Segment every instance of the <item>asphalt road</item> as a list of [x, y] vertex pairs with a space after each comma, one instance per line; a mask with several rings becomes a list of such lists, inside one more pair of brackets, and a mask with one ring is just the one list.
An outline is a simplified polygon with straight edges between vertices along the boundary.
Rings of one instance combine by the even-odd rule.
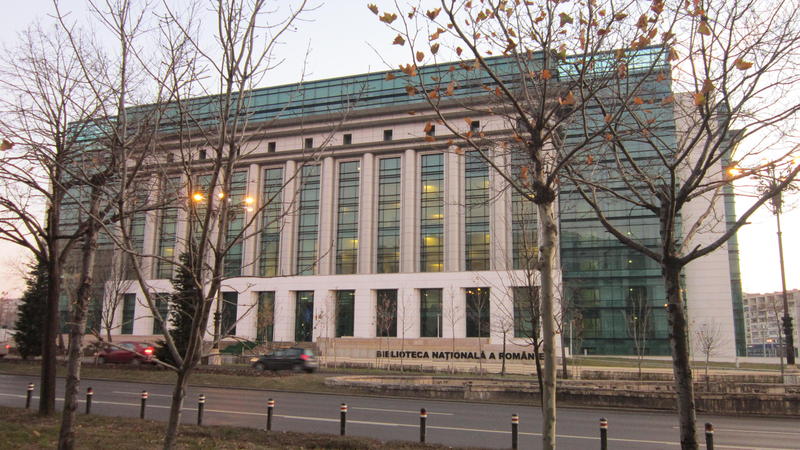
[[[458, 446], [509, 448], [511, 444], [510, 421], [513, 412], [520, 415], [519, 448], [540, 448], [541, 414], [537, 407], [382, 397], [312, 394], [225, 388], [191, 387], [184, 405], [183, 422], [195, 423], [197, 419], [197, 398], [202, 393], [206, 396], [204, 424], [231, 425], [265, 429], [267, 398], [276, 400], [272, 429], [335, 434], [339, 433], [339, 407], [341, 403], [348, 403], [347, 434], [390, 440], [419, 440], [419, 410], [424, 407], [428, 411], [427, 428], [427, 442]], [[607, 417], [609, 424], [609, 449], [650, 449], [679, 448], [677, 422], [674, 413], [569, 408], [563, 407], [558, 410], [558, 447], [562, 449], [582, 449], [599, 448], [599, 417]], [[712, 422], [715, 428], [715, 447], [719, 449], [781, 449], [800, 448], [800, 432], [794, 419], [711, 416], [700, 415], [697, 423]], [[139, 417], [141, 390], [148, 390], [146, 418], [166, 421], [171, 395], [171, 386], [141, 383], [83, 380], [81, 397], [83, 401], [86, 386], [94, 389], [92, 414]], [[27, 383], [39, 381], [28, 376], [0, 375], [0, 405], [24, 407]], [[59, 405], [63, 399], [63, 380], [59, 379], [57, 396]], [[38, 397], [38, 388], [34, 393], [34, 408]], [[83, 414], [84, 406], [82, 400], [79, 411]]]

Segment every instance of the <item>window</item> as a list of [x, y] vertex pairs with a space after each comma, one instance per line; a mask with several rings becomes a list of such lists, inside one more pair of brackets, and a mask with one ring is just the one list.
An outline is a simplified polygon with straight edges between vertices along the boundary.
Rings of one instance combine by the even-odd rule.
[[272, 342], [274, 339], [274, 321], [275, 323], [274, 308], [275, 292], [271, 291], [258, 292], [257, 328], [256, 332], [257, 335], [256, 339], [258, 343]]
[[379, 159], [378, 193], [377, 246], [377, 273], [399, 273], [400, 251], [400, 213], [401, 191], [401, 161], [400, 157]]
[[337, 215], [336, 260], [336, 274], [353, 274], [357, 272], [358, 250], [358, 225], [359, 203], [360, 165], [358, 161], [351, 161], [339, 163], [339, 177]]
[[354, 299], [355, 291], [351, 290], [341, 290], [336, 292], [336, 309], [335, 313], [336, 319], [336, 337], [349, 336], [353, 336], [354, 332]]
[[[538, 252], [537, 224], [536, 205], [513, 189], [512, 196], [512, 253], [514, 269], [529, 269], [533, 268], [537, 258]], [[512, 155], [512, 170], [514, 174], [519, 174], [520, 183], [524, 185], [529, 182], [522, 180], [522, 174], [526, 174], [530, 164], [529, 158], [520, 151], [515, 151]]]
[[425, 130], [426, 137], [427, 136], [435, 136], [436, 132], [436, 130], [435, 125], [434, 125], [430, 124], [432, 125], [427, 126]]
[[173, 163], [175, 159], [175, 154], [171, 152], [167, 153], [167, 159], [166, 157], [167, 163]]
[[295, 318], [295, 341], [300, 342], [312, 342], [313, 320], [314, 291], [296, 291]]
[[349, 134], [343, 134], [343, 145], [351, 145], [352, 143], [352, 134], [347, 133]]
[[136, 300], [136, 294], [123, 294], [123, 304], [121, 328], [121, 334], [133, 334], [133, 328]]
[[236, 335], [236, 328], [238, 304], [238, 292], [222, 292], [222, 299], [220, 323], [220, 336], [231, 336]]
[[274, 153], [276, 150], [276, 143], [275, 141], [272, 141], [268, 142], [267, 152], [270, 153]]
[[391, 141], [393, 136], [393, 130], [389, 129], [383, 131], [383, 140], [386, 141]]
[[304, 143], [304, 148], [307, 149], [312, 149], [314, 145], [313, 144], [313, 138], [305, 138]]
[[263, 202], [262, 217], [259, 260], [261, 276], [271, 277], [278, 276], [282, 206], [283, 168], [267, 168], [264, 172], [264, 183], [261, 202]]
[[466, 337], [489, 337], [490, 333], [490, 289], [478, 287], [476, 288], [470, 288], [466, 289]]
[[320, 170], [319, 165], [303, 166], [301, 174], [301, 180], [298, 225], [297, 265], [296, 270], [298, 275], [309, 275], [314, 273], [317, 262], [317, 244], [320, 197]]
[[420, 337], [441, 337], [442, 319], [442, 289], [420, 289]]
[[470, 126], [470, 130], [469, 130], [472, 136], [474, 136], [480, 133], [480, 122], [478, 121], [471, 121]]
[[245, 219], [244, 200], [246, 194], [247, 178], [247, 172], [239, 171], [233, 174], [228, 195], [230, 210], [229, 209], [230, 216], [227, 234], [228, 249], [224, 257], [224, 276], [240, 276], [243, 259], [243, 243]]
[[[159, 228], [159, 236], [157, 253], [159, 257], [156, 263], [156, 278], [161, 279], [166, 279], [171, 278], [173, 270], [173, 264], [175, 247], [177, 236], [177, 229], [178, 207], [170, 206], [162, 210]], [[173, 203], [177, 200], [180, 183], [180, 177], [173, 177], [166, 180], [163, 188], [164, 196], [164, 201], [168, 203]]]
[[513, 287], [514, 321], [514, 337], [530, 339], [533, 337], [534, 318], [539, 316], [535, 313], [539, 308], [539, 286], [526, 286], [524, 287]]
[[381, 337], [397, 337], [397, 290], [393, 289], [377, 290], [376, 303], [376, 336]]
[[489, 224], [489, 173], [488, 166], [478, 152], [468, 152], [466, 155], [465, 168], [465, 266], [467, 271], [489, 270], [490, 229]]
[[422, 155], [421, 174], [421, 209], [420, 230], [421, 240], [420, 263], [420, 272], [443, 272], [444, 226], [444, 161], [443, 154], [437, 154]]
[[[170, 294], [164, 293], [160, 293], [155, 295], [155, 303], [156, 309], [161, 317], [164, 321], [164, 323], [168, 323], [169, 304]], [[161, 324], [156, 317], [153, 317], [153, 321], [152, 334], [156, 335], [163, 334], [164, 330]]]
[[204, 160], [207, 159], [207, 151], [204, 149], [203, 149], [199, 151], [199, 158], [200, 160]]

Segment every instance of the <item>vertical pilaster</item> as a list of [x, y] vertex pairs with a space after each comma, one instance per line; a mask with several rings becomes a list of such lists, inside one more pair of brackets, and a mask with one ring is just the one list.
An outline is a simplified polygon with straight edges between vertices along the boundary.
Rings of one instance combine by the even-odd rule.
[[279, 255], [280, 255], [280, 267], [279, 274], [285, 276], [295, 274], [296, 248], [297, 216], [299, 200], [298, 188], [300, 175], [298, 167], [295, 161], [287, 161], [284, 168], [284, 177], [285, 183], [282, 194], [283, 206], [283, 215], [281, 231]]
[[416, 338], [420, 337], [420, 295], [417, 289], [410, 287], [398, 289], [398, 304], [397, 337]]
[[275, 316], [274, 327], [274, 341], [293, 341], [295, 337], [294, 335], [295, 315], [295, 292], [289, 290], [281, 289], [275, 291], [274, 318]]
[[374, 247], [374, 238], [375, 234], [374, 225], [374, 209], [376, 202], [376, 196], [375, 192], [376, 182], [376, 159], [372, 153], [365, 153], [362, 158], [360, 168], [360, 193], [358, 234], [359, 238], [358, 261], [358, 273], [363, 274], [374, 273], [376, 251]]
[[464, 157], [454, 152], [448, 152], [444, 154], [445, 166], [445, 212], [444, 237], [445, 241], [444, 256], [444, 271], [455, 272], [462, 270], [464, 257], [464, 239], [463, 226], [464, 210], [463, 187]]
[[255, 216], [258, 210], [256, 206], [260, 196], [259, 188], [260, 168], [259, 164], [251, 164], [248, 169], [247, 184], [246, 183], [245, 195], [255, 200], [252, 204], [245, 206], [245, 223], [246, 229], [244, 232], [242, 276], [252, 276], [256, 275], [258, 271], [257, 264], [257, 250], [259, 238], [259, 222]]
[[415, 150], [406, 150], [403, 159], [402, 176], [401, 225], [400, 239], [401, 245], [401, 272], [415, 272], [418, 265], [418, 256], [419, 245], [418, 230], [419, 226], [418, 219], [418, 212], [419, 208], [417, 200], [418, 183], [417, 168], [417, 156]]
[[[143, 255], [151, 255], [157, 253], [157, 244], [159, 236], [158, 230], [159, 224], [158, 209], [145, 211], [145, 227], [143, 237]], [[141, 267], [143, 276], [148, 279], [155, 276], [154, 270], [155, 264], [154, 258], [150, 257], [141, 257]], [[150, 181], [150, 186], [156, 186], [156, 196], [149, 201], [155, 202], [163, 196], [163, 186], [158, 181], [155, 175]], [[127, 257], [125, 254], [123, 257]]]
[[354, 322], [354, 336], [361, 338], [374, 338], [376, 335], [376, 291], [371, 289], [366, 289], [362, 288], [355, 291]]
[[319, 195], [320, 199], [319, 229], [318, 240], [318, 262], [316, 274], [321, 275], [329, 275], [334, 273], [333, 266], [335, 259], [335, 251], [334, 238], [335, 232], [334, 219], [336, 203], [335, 167], [335, 163], [332, 157], [327, 157], [323, 159], [321, 170], [320, 191]]

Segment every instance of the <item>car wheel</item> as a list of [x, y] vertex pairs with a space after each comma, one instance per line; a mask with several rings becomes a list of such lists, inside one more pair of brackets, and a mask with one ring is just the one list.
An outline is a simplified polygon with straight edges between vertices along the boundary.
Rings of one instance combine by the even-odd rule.
[[266, 369], [265, 365], [263, 363], [259, 362], [258, 362], [253, 365], [254, 370], [255, 369], [261, 371], [265, 371]]
[[301, 372], [302, 370], [302, 365], [300, 364], [294, 364], [292, 367], [292, 372], [297, 373]]
[[304, 369], [306, 373], [310, 373], [309, 374], [313, 373], [315, 369], [313, 368], [308, 368]]
[[98, 363], [101, 364], [105, 364], [106, 362], [106, 361], [105, 357], [101, 356], [98, 359]]

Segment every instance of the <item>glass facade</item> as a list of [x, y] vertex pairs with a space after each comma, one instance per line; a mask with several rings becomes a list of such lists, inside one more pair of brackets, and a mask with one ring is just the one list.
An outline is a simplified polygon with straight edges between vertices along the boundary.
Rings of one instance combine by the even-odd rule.
[[399, 272], [400, 256], [400, 228], [401, 194], [401, 157], [379, 159], [378, 192], [377, 246], [377, 273], [394, 273]]
[[301, 181], [299, 205], [297, 255], [296, 271], [298, 275], [314, 275], [317, 262], [317, 245], [320, 199], [320, 165], [308, 165], [301, 168]]
[[354, 315], [355, 291], [351, 290], [341, 290], [336, 292], [336, 337], [349, 336], [354, 336]]
[[298, 342], [312, 342], [314, 319], [314, 291], [296, 291], [295, 314], [295, 336], [294, 340]]
[[444, 155], [440, 153], [421, 155], [421, 190], [420, 201], [421, 207], [420, 234], [421, 238], [420, 259], [420, 272], [443, 272], [444, 243]]
[[243, 237], [245, 221], [246, 220], [244, 199], [246, 195], [247, 177], [247, 172], [243, 171], [238, 171], [233, 173], [230, 185], [230, 192], [227, 193], [229, 201], [229, 220], [227, 234], [227, 241], [228, 248], [224, 258], [224, 266], [223, 268], [224, 276], [232, 277], [241, 275], [242, 264], [243, 260]]
[[339, 163], [339, 177], [337, 213], [336, 262], [336, 274], [353, 274], [357, 272], [358, 249], [358, 227], [360, 171], [360, 164], [357, 160]]
[[466, 288], [466, 337], [489, 337], [490, 333], [490, 289], [484, 287]]
[[489, 169], [488, 165], [477, 152], [467, 152], [465, 160], [465, 265], [467, 271], [490, 270], [490, 260], [489, 247], [490, 243], [489, 220]]
[[220, 322], [220, 336], [231, 336], [236, 335], [236, 325], [238, 318], [238, 292], [222, 292], [222, 299]]
[[[512, 251], [512, 267], [516, 270], [524, 270], [529, 272], [535, 268], [538, 255], [538, 222], [536, 205], [517, 190], [512, 188], [511, 193]], [[517, 174], [517, 182], [522, 186], [526, 186], [529, 182], [527, 174], [531, 163], [529, 157], [521, 151], [514, 151], [512, 155], [511, 174]]]
[[127, 294], [123, 294], [121, 325], [121, 334], [133, 334], [133, 325], [135, 316], [136, 294], [129, 293]]
[[[158, 258], [155, 265], [156, 272], [155, 277], [158, 279], [168, 279], [172, 277], [174, 265], [175, 249], [177, 238], [177, 228], [178, 208], [170, 206], [163, 209], [161, 213], [158, 236], [157, 253]], [[165, 202], [177, 202], [180, 183], [180, 176], [167, 179], [163, 189]]]
[[[164, 323], [168, 323], [169, 304], [170, 294], [160, 293], [156, 294], [154, 299], [155, 303], [156, 309], [161, 317], [164, 321]], [[152, 334], [156, 335], [158, 334], [162, 334], [164, 330], [160, 322], [154, 317], [153, 320]]]
[[539, 286], [525, 286], [523, 287], [513, 287], [514, 329], [514, 337], [530, 340], [534, 338], [533, 332], [534, 328], [533, 321], [540, 306], [539, 299]]
[[272, 342], [274, 338], [275, 312], [275, 291], [264, 291], [258, 293], [258, 300], [256, 340], [259, 343]]
[[381, 337], [397, 337], [397, 316], [398, 306], [397, 302], [398, 298], [397, 296], [398, 292], [396, 289], [385, 289], [376, 291], [376, 336]]
[[264, 172], [264, 178], [262, 196], [262, 208], [259, 264], [260, 276], [273, 277], [279, 274], [280, 239], [282, 208], [283, 168], [266, 168]]
[[441, 337], [442, 325], [442, 289], [420, 289], [420, 337]]

